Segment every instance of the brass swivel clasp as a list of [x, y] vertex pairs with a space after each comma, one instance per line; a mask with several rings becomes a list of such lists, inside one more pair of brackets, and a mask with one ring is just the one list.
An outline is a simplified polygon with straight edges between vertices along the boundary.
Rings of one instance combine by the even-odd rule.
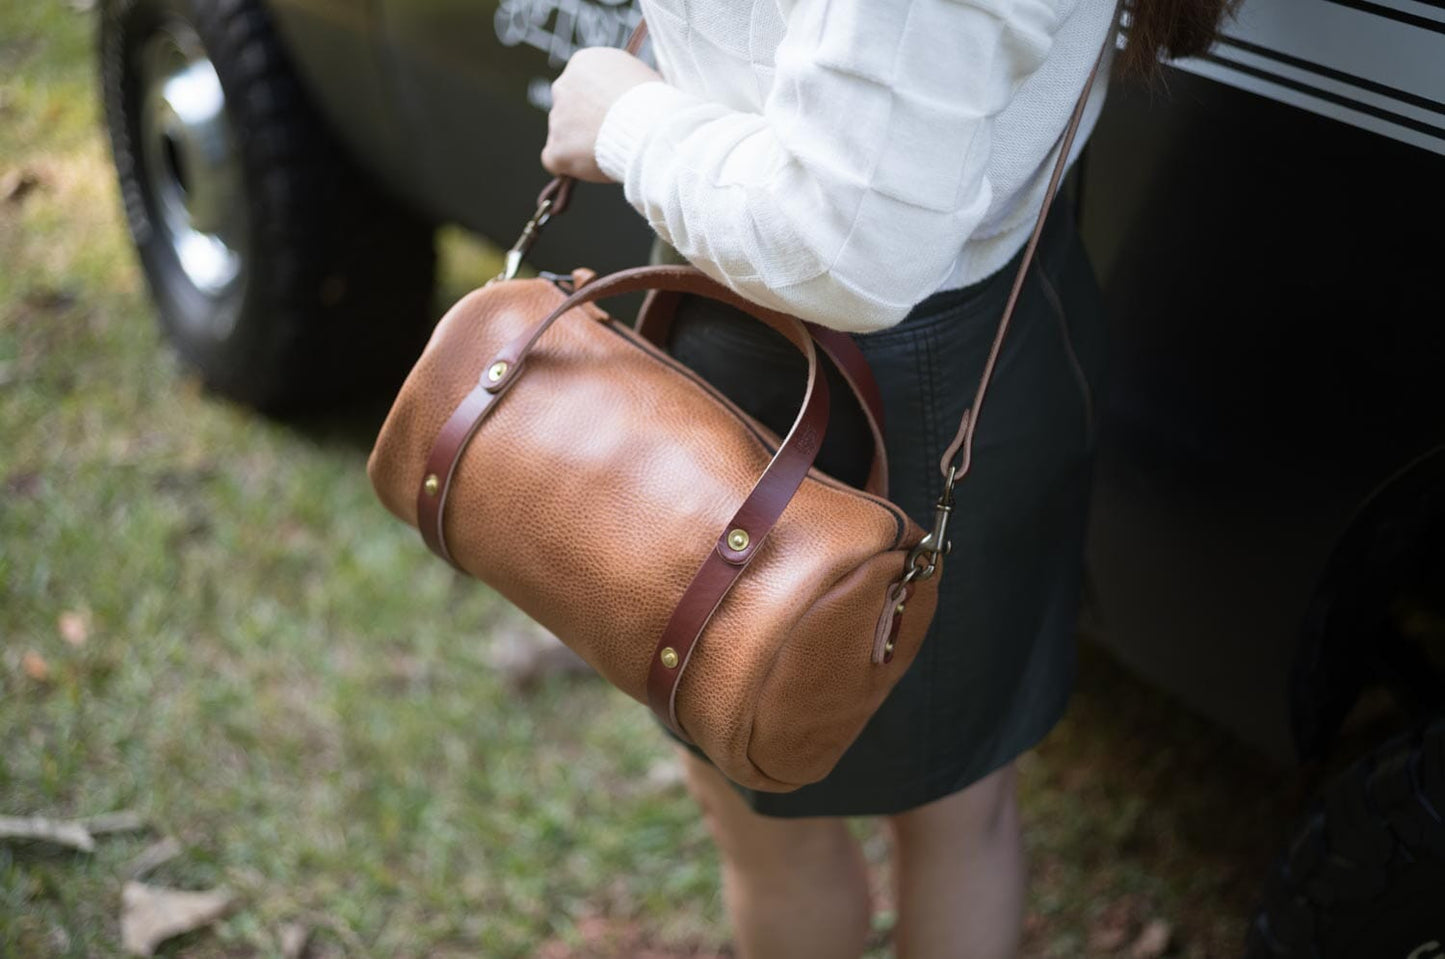
[[553, 200], [550, 196], [540, 202], [535, 212], [525, 225], [521, 234], [514, 244], [505, 254], [503, 270], [493, 280], [509, 280], [516, 276], [525, 257], [538, 238], [541, 228], [549, 221]]
[[914, 580], [926, 580], [935, 575], [941, 567], [941, 558], [951, 552], [951, 542], [947, 537], [947, 530], [954, 503], [956, 467], [950, 467], [943, 491], [935, 507], [933, 528], [909, 553], [906, 570], [901, 583], [906, 584]]

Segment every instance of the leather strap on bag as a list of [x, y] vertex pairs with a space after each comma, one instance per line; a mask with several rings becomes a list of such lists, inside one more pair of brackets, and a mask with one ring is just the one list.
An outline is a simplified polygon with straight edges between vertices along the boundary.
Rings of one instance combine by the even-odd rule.
[[[963, 412], [957, 432], [940, 459], [940, 471], [944, 480], [943, 490], [936, 504], [933, 529], [910, 553], [899, 587], [907, 587], [914, 579], [926, 579], [936, 574], [941, 566], [941, 559], [949, 550], [947, 528], [953, 507], [955, 485], [972, 467], [972, 447], [979, 415], [993, 377], [1003, 345], [1029, 270], [1033, 263], [1046, 221], [1066, 169], [1069, 155], [1087, 107], [1088, 100], [1109, 50], [1114, 43], [1118, 11], [1117, 6], [1103, 43], [1057, 145], [1057, 154], [1040, 209], [1016, 274], [971, 405]], [[894, 620], [901, 619], [905, 605], [901, 603], [895, 607]]]
[[[1067, 160], [1087, 107], [1087, 102], [1109, 47], [1114, 41], [1114, 31], [1112, 25], [1107, 34], [1105, 44], [1093, 66], [1067, 125], [1061, 136], [1056, 159], [1042, 204], [998, 327], [972, 404], [962, 417], [957, 434], [940, 459], [940, 471], [947, 478], [952, 470], [954, 483], [970, 470], [972, 459], [972, 445], [978, 418], [996, 367], [1001, 348], [1020, 296], [1028, 270], [1034, 260], [1047, 217], [1067, 166]], [[954, 465], [961, 451], [963, 460]]]

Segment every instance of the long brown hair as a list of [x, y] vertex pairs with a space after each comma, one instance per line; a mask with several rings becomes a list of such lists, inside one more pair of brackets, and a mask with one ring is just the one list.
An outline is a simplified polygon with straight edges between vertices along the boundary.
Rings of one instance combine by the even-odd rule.
[[1139, 77], [1151, 77], [1158, 73], [1160, 59], [1188, 56], [1203, 53], [1213, 41], [1224, 17], [1234, 12], [1241, 0], [1130, 0], [1126, 4], [1128, 31], [1127, 46], [1120, 53], [1116, 66], [1121, 74]]

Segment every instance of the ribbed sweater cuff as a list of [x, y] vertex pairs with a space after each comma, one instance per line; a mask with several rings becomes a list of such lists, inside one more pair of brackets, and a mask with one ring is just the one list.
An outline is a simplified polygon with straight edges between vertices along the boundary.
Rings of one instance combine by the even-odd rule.
[[628, 165], [650, 130], [661, 119], [683, 107], [698, 103], [698, 98], [662, 81], [649, 81], [630, 88], [614, 102], [604, 117], [594, 148], [594, 156], [601, 171], [614, 181], [625, 182]]

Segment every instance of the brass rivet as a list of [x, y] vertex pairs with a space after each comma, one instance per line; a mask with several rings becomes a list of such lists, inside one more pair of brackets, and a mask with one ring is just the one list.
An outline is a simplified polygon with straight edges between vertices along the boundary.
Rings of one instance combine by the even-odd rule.
[[679, 660], [677, 652], [671, 647], [665, 647], [660, 653], [660, 659], [663, 665], [670, 669], [677, 667]]
[[506, 361], [498, 361], [489, 368], [487, 375], [489, 380], [493, 382], [499, 381], [505, 374], [509, 366]]
[[424, 481], [424, 489], [427, 495], [432, 496], [436, 496], [440, 488], [440, 482], [437, 474], [428, 474]]
[[742, 551], [746, 549], [749, 543], [749, 536], [747, 532], [739, 527], [730, 531], [727, 538], [727, 542], [730, 548], [736, 551]]
[[905, 609], [905, 604], [900, 602], [896, 605], [895, 610], [895, 615], [902, 615]]
[[889, 640], [884, 647], [884, 656], [890, 656], [893, 654], [895, 647], [895, 641]]

